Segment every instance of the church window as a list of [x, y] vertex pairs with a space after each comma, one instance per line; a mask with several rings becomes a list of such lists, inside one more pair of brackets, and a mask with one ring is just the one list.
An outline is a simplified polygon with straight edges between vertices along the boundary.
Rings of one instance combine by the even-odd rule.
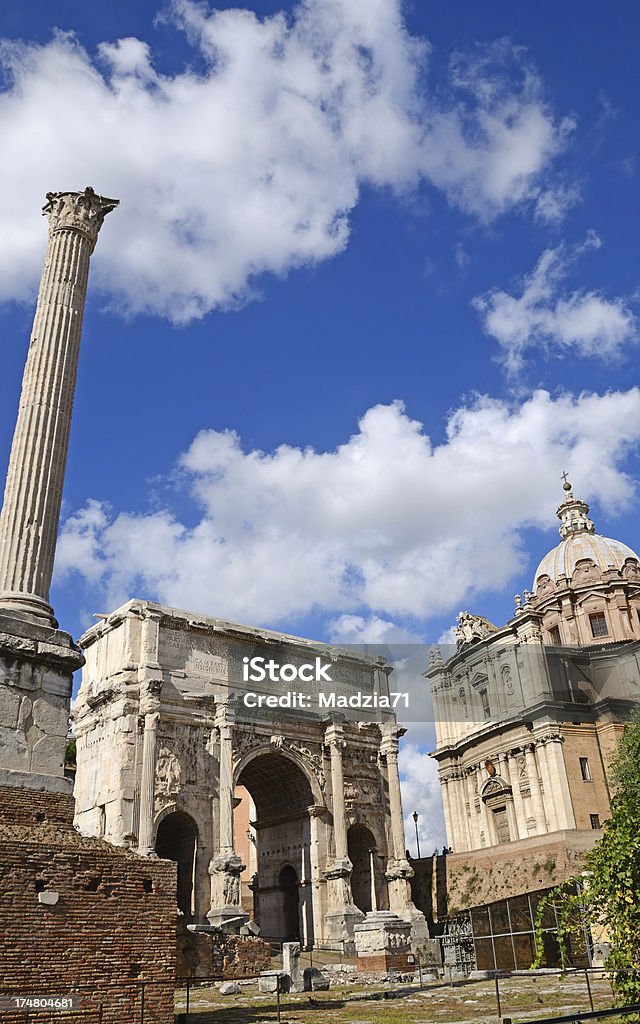
[[605, 614], [601, 612], [590, 614], [589, 618], [591, 627], [592, 637], [597, 638], [607, 636], [609, 635]]
[[582, 779], [585, 781], [592, 781], [590, 769], [589, 762], [587, 757], [580, 757], [579, 760]]
[[559, 628], [557, 625], [550, 628], [549, 633], [550, 643], [553, 645], [560, 645], [561, 641]]
[[600, 821], [599, 814], [590, 814], [591, 829], [600, 829], [601, 825], [600, 826]]
[[491, 716], [491, 710], [488, 697], [488, 692], [486, 688], [484, 688], [479, 690], [479, 694], [481, 699], [484, 717], [485, 719], [489, 719]]

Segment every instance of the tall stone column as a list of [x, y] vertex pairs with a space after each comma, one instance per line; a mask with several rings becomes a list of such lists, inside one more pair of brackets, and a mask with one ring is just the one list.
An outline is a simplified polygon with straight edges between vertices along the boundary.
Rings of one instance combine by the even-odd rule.
[[206, 915], [210, 923], [218, 927], [226, 925], [236, 931], [250, 916], [241, 908], [241, 890], [240, 877], [245, 867], [241, 857], [235, 854], [233, 812], [234, 806], [233, 753], [233, 731], [235, 716], [233, 708], [226, 702], [218, 706], [215, 719], [219, 748], [218, 833], [218, 850], [210, 862], [209, 869], [211, 880], [211, 908]]
[[74, 393], [82, 319], [86, 295], [89, 259], [105, 216], [118, 202], [98, 196], [89, 188], [83, 193], [49, 193], [44, 211], [49, 220], [49, 240], [24, 375], [0, 522], [0, 784], [69, 793], [73, 787], [63, 773], [73, 672], [85, 662], [82, 653], [68, 634], [58, 629], [49, 600]]
[[354, 905], [350, 881], [353, 866], [348, 856], [348, 844], [345, 811], [344, 788], [343, 753], [346, 743], [342, 726], [334, 723], [327, 728], [325, 734], [325, 743], [330, 753], [334, 851], [334, 858], [325, 872], [327, 883], [329, 908], [325, 918], [325, 924], [329, 941], [339, 941], [351, 943], [354, 937], [354, 926], [364, 918], [364, 913]]
[[140, 817], [138, 835], [138, 852], [145, 855], [150, 855], [154, 853], [154, 828], [155, 782], [157, 739], [157, 729], [160, 716], [159, 712], [160, 702], [150, 691], [141, 706], [144, 724], [140, 800]]
[[49, 221], [48, 245], [25, 371], [0, 520], [0, 609], [15, 617], [57, 627], [49, 600], [66, 464], [90, 257], [106, 214], [118, 206], [118, 201], [99, 196], [89, 187], [83, 192], [49, 193], [43, 211]]
[[411, 898], [410, 879], [414, 873], [406, 857], [406, 846], [398, 761], [398, 749], [399, 737], [406, 730], [402, 730], [395, 724], [383, 727], [383, 737], [380, 751], [386, 761], [391, 824], [392, 854], [387, 866], [386, 875], [388, 885], [390, 909], [403, 919], [412, 922], [412, 939], [416, 944], [427, 938], [428, 932], [424, 916], [415, 906]]
[[160, 613], [146, 608], [141, 625], [140, 664], [138, 675], [140, 697], [139, 710], [144, 722], [140, 796], [140, 812], [138, 832], [138, 852], [149, 855], [154, 853], [155, 783], [157, 750], [157, 730], [160, 714], [160, 695], [162, 688], [161, 669], [158, 659]]

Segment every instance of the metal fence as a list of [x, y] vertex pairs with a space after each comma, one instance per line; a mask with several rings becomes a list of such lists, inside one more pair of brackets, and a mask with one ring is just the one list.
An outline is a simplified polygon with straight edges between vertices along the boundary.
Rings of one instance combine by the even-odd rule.
[[[492, 1014], [504, 1024], [513, 1024], [514, 1020], [531, 1020], [536, 1007], [551, 996], [565, 1016], [537, 1018], [539, 1024], [561, 1024], [637, 1013], [638, 1007], [612, 1008], [613, 995], [610, 984], [610, 972], [603, 968], [569, 968], [534, 971], [486, 971], [482, 978], [466, 979], [442, 977], [436, 980], [417, 970], [415, 983], [393, 983], [377, 993], [370, 986], [371, 998], [401, 998], [425, 987], [448, 991], [456, 1002], [463, 1003], [471, 988], [486, 1004], [486, 1011], [479, 1006], [470, 1013], [470, 1019], [477, 1019], [478, 1013]], [[74, 1007], [49, 1009], [16, 1003], [21, 994], [6, 988], [0, 991], [0, 1023], [5, 1024], [100, 1024], [115, 1017], [130, 1024], [152, 1024], [158, 1017], [148, 1009], [153, 990], [170, 987], [176, 1009], [175, 1024], [198, 1024], [198, 1020], [212, 1012], [212, 1007], [198, 999], [194, 1005], [194, 993], [233, 978], [216, 974], [199, 978], [188, 977], [154, 981], [128, 979], [104, 985], [96, 995], [90, 988], [76, 987], [73, 991], [58, 996], [59, 1001], [74, 996]], [[338, 947], [303, 951], [301, 967], [325, 968], [354, 963]], [[274, 975], [274, 1007], [279, 1021], [283, 1005], [292, 998], [283, 993], [280, 982], [281, 946], [273, 944], [271, 969]], [[114, 1007], [128, 1001], [132, 1008], [131, 1015], [117, 1017]], [[260, 974], [238, 975], [235, 980], [256, 982]], [[351, 985], [346, 972], [341, 976], [344, 989]], [[462, 1007], [456, 1005], [455, 1019], [460, 1020]], [[248, 1009], [248, 1020], [254, 1011]], [[336, 981], [342, 972], [337, 970]]]

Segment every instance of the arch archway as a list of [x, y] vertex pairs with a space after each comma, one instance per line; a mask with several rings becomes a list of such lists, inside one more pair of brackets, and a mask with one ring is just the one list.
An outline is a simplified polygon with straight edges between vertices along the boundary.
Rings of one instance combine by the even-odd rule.
[[253, 883], [255, 917], [264, 937], [279, 941], [288, 941], [297, 937], [306, 944], [312, 943], [314, 935], [312, 893], [311, 835], [309, 809], [315, 802], [310, 780], [300, 766], [290, 757], [279, 751], [270, 750], [253, 756], [242, 765], [235, 783], [248, 791], [255, 807], [255, 819], [250, 823], [255, 837], [257, 871]]
[[177, 905], [189, 923], [194, 913], [193, 897], [198, 833], [197, 824], [192, 817], [184, 811], [176, 810], [165, 816], [160, 822], [157, 829], [155, 849], [159, 857], [177, 862]]
[[351, 878], [351, 885], [354, 903], [361, 910], [366, 914], [373, 909], [371, 868], [373, 863], [376, 890], [376, 903], [377, 909], [384, 909], [381, 904], [381, 893], [380, 880], [377, 876], [377, 870], [378, 861], [376, 840], [371, 830], [364, 825], [359, 824], [350, 826], [347, 834], [348, 844], [348, 854], [353, 866]]
[[286, 935], [286, 941], [300, 940], [299, 891], [299, 884], [297, 872], [292, 865], [286, 865], [279, 871], [278, 883], [283, 899], [283, 922]]

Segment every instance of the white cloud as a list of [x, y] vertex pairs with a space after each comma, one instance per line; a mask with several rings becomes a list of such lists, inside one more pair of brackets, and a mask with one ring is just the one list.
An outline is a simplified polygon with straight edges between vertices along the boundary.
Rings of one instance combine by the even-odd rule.
[[[429, 46], [405, 30], [398, 0], [302, 0], [287, 18], [282, 13], [261, 20], [246, 9], [211, 10], [188, 0], [175, 0], [167, 32], [184, 30], [193, 48], [194, 66], [172, 75], [161, 74], [147, 43], [134, 37], [100, 44], [95, 60], [71, 34], [57, 33], [49, 43], [0, 43], [0, 59], [10, 84], [0, 97], [0, 144], [3, 152], [0, 215], [4, 244], [0, 253], [0, 299], [25, 298], [33, 293], [41, 267], [44, 232], [35, 212], [46, 191], [94, 186], [97, 191], [122, 199], [120, 208], [107, 221], [94, 258], [93, 285], [110, 295], [114, 308], [131, 313], [150, 312], [181, 322], [248, 299], [260, 273], [285, 274], [292, 268], [332, 257], [347, 245], [350, 215], [365, 184], [405, 191], [424, 179], [444, 192], [449, 200], [484, 221], [522, 202], [539, 204], [553, 185], [547, 178], [553, 159], [564, 146], [571, 123], [557, 120], [545, 99], [540, 82], [519, 53], [505, 43], [472, 60], [456, 57], [449, 88], [426, 95], [424, 82]], [[47, 158], [34, 160], [34, 147]]]
[[361, 615], [351, 614], [344, 614], [328, 622], [328, 634], [330, 642], [337, 644], [364, 645], [414, 644], [424, 642], [420, 634], [399, 626], [393, 621], [373, 615], [365, 617]]
[[509, 373], [516, 373], [522, 368], [526, 350], [540, 346], [547, 351], [564, 352], [572, 350], [581, 355], [609, 360], [620, 358], [626, 346], [637, 342], [637, 325], [635, 316], [621, 297], [608, 298], [595, 291], [563, 291], [562, 283], [574, 259], [588, 249], [600, 247], [601, 242], [593, 232], [582, 245], [570, 250], [563, 246], [545, 250], [532, 273], [523, 279], [521, 294], [517, 297], [497, 288], [474, 299], [473, 304], [481, 316], [485, 333], [496, 339], [502, 350], [502, 358]]
[[112, 511], [93, 500], [65, 521], [58, 549], [57, 581], [76, 571], [93, 587], [96, 606], [111, 608], [135, 595], [245, 622], [282, 623], [315, 610], [334, 621], [334, 630], [368, 642], [393, 642], [392, 625], [413, 630], [404, 619], [416, 620], [421, 635], [430, 616], [456, 610], [479, 592], [501, 591], [525, 566], [519, 531], [524, 526], [553, 527], [560, 469], [569, 465], [576, 490], [612, 509], [630, 503], [634, 486], [619, 466], [640, 439], [640, 389], [608, 394], [552, 397], [542, 390], [519, 406], [481, 396], [449, 416], [446, 441], [436, 447], [399, 403], [371, 407], [360, 420], [358, 431], [334, 451], [322, 452], [283, 445], [271, 452], [244, 451], [237, 435], [230, 431], [200, 433], [180, 461], [188, 494], [200, 511], [195, 525], [186, 526], [172, 509], [150, 512]]
[[421, 856], [431, 856], [436, 848], [441, 848], [446, 842], [446, 837], [440, 787], [438, 779], [437, 764], [432, 758], [413, 743], [401, 743], [399, 757], [405, 821], [405, 834], [409, 850], [412, 856], [416, 856], [416, 831], [413, 816], [415, 810], [418, 814], [418, 833]]

